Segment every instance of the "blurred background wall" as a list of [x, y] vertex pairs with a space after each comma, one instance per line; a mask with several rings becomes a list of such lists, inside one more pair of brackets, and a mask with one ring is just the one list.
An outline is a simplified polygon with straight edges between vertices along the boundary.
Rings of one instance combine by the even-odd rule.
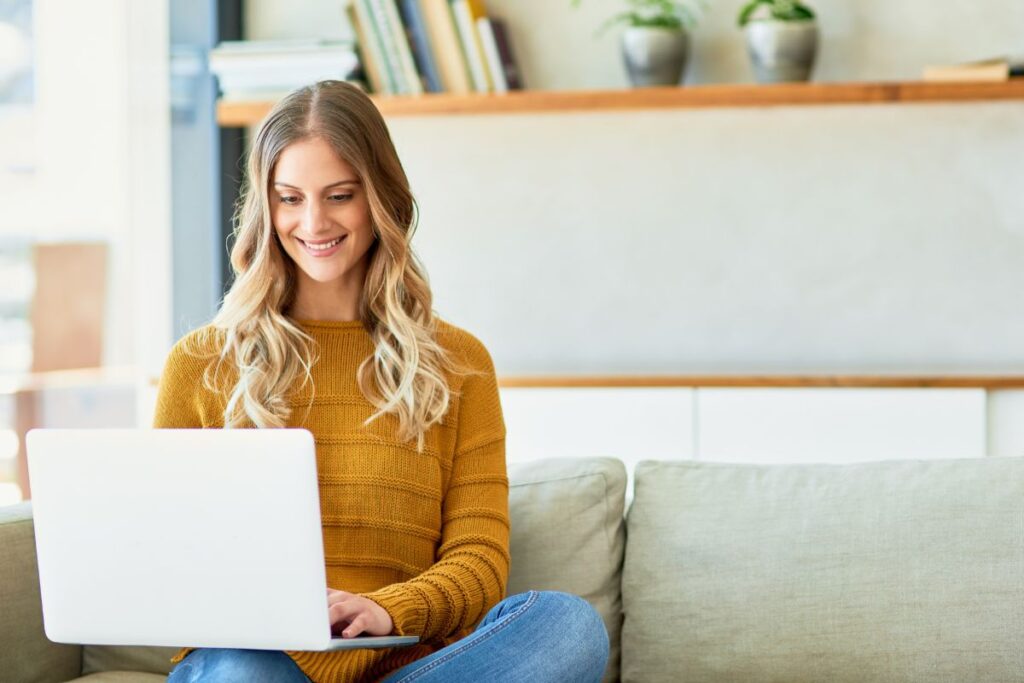
[[[791, 372], [1012, 373], [1024, 370], [1024, 324], [1018, 310], [1024, 250], [1024, 195], [1018, 189], [1024, 155], [1024, 103], [829, 106], [393, 118], [388, 122], [422, 212], [415, 245], [428, 268], [440, 314], [482, 338], [494, 357], [499, 374]], [[205, 68], [205, 51], [223, 38], [348, 38], [341, 0], [153, 0], [34, 0], [34, 93], [30, 109], [0, 110], [0, 265], [6, 269], [0, 299], [5, 333], [0, 418], [49, 424], [148, 425], [161, 366], [173, 340], [212, 317], [225, 283], [224, 228], [238, 177], [243, 133], [215, 125], [215, 85]], [[1014, 0], [968, 2], [814, 0], [823, 34], [816, 81], [915, 80], [925, 65], [1024, 53], [1024, 5]], [[98, 375], [64, 375], [52, 385], [17, 374], [33, 369], [24, 338], [38, 275], [32, 265], [39, 245], [103, 245], [102, 305]], [[576, 11], [567, 0], [487, 0], [488, 13], [506, 20], [529, 89], [598, 89], [627, 87], [614, 30], [595, 38], [600, 23], [623, 6], [618, 0], [584, 0]], [[686, 84], [751, 82], [742, 36], [734, 22], [741, 0], [710, 1], [695, 32]], [[960, 432], [974, 453], [1024, 452], [1024, 432], [1012, 429], [1024, 407], [1021, 393], [976, 391], [943, 408], [963, 417]], [[763, 409], [721, 408], [719, 423], [697, 419], [716, 404], [684, 389], [670, 397], [651, 391], [637, 420], [670, 415], [675, 457], [687, 457], [707, 446], [715, 424], [733, 424], [735, 414], [760, 415]], [[513, 394], [507, 403], [510, 420], [543, 408], [554, 395]], [[550, 404], [588, 424], [620, 398], [606, 404]], [[55, 306], [82, 295], [70, 272], [57, 272]], [[562, 442], [544, 432], [532, 451]], [[218, 146], [231, 137], [235, 153], [221, 157]], [[934, 424], [911, 411], [903, 423]], [[0, 481], [12, 471], [0, 453]], [[0, 450], [11, 450], [7, 432], [0, 434]], [[886, 422], [876, 436], [892, 439]]]
[[[1024, 157], [1024, 103], [1014, 102], [945, 105], [802, 107], [395, 118], [388, 122], [422, 209], [417, 245], [434, 283], [439, 312], [481, 335], [505, 373], [765, 371], [1011, 371], [1024, 369], [1024, 319], [1017, 314], [1024, 277], [1024, 194], [1017, 190]], [[947, 3], [819, 0], [815, 4], [823, 34], [815, 81], [916, 80], [925, 64], [963, 61], [1024, 51], [1024, 4], [1010, 0]], [[487, 11], [508, 21], [529, 89], [625, 88], [615, 29], [596, 39], [595, 29], [623, 5], [616, 0], [584, 0], [576, 11], [567, 0], [488, 0]], [[686, 83], [751, 82], [742, 35], [734, 22], [741, 0], [711, 1], [695, 33]], [[251, 38], [282, 38], [348, 35], [335, 3], [245, 2], [246, 34]]]
[[[29, 2], [32, 24], [33, 96], [29, 104], [0, 109], [0, 165], [0, 262], [6, 265], [0, 300], [4, 314], [3, 371], [0, 376], [0, 410], [5, 426], [21, 432], [32, 426], [121, 426], [139, 423], [138, 412], [151, 409], [138, 398], [148, 394], [147, 378], [157, 374], [172, 338], [170, 313], [171, 293], [168, 49], [168, 2], [36, 0]], [[0, 438], [0, 482], [14, 477], [14, 450], [24, 447], [5, 430]], [[0, 499], [10, 491], [0, 487]]]
[[[139, 345], [155, 348], [165, 343], [164, 334], [149, 335], [147, 331], [170, 330], [161, 319], [167, 312], [170, 283], [166, 281], [168, 254], [160, 247], [169, 237], [167, 122], [167, 2], [132, 3], [125, 0], [99, 0], [83, 3], [66, 0], [36, 0], [32, 3], [35, 23], [36, 95], [33, 113], [34, 152], [29, 166], [9, 167], [0, 153], [0, 239], [42, 241], [88, 240], [105, 242], [109, 250], [108, 286], [103, 355], [105, 365], [134, 364], [144, 352]], [[138, 299], [140, 274], [148, 284], [142, 301]], [[149, 320], [147, 311], [159, 313]]]

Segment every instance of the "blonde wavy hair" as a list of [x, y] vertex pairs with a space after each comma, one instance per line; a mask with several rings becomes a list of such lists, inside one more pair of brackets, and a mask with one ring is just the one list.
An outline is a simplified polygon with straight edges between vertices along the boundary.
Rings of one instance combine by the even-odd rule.
[[[415, 442], [422, 452], [425, 432], [444, 417], [452, 397], [444, 371], [467, 371], [437, 342], [431, 290], [424, 270], [410, 247], [419, 212], [384, 120], [370, 99], [357, 86], [341, 81], [323, 81], [290, 93], [262, 120], [249, 151], [246, 180], [236, 211], [231, 263], [236, 277], [211, 325], [222, 346], [217, 368], [227, 362], [238, 374], [234, 385], [225, 387], [226, 402], [223, 415], [225, 427], [243, 426], [247, 421], [260, 428], [285, 426], [291, 413], [287, 395], [299, 378], [312, 385], [311, 368], [316, 360], [315, 341], [285, 314], [297, 293], [296, 265], [279, 244], [270, 214], [269, 192], [276, 163], [285, 147], [313, 136], [323, 139], [356, 171], [367, 194], [375, 240], [368, 251], [369, 265], [359, 307], [360, 318], [376, 349], [357, 367], [357, 386], [376, 410], [365, 422], [364, 426], [388, 412], [398, 417], [400, 439]], [[217, 371], [208, 367], [204, 382], [208, 389], [218, 391]]]

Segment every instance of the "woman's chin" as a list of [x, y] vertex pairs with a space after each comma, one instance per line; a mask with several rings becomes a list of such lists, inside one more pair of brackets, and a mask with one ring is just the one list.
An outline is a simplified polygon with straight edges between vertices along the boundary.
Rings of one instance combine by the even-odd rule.
[[305, 280], [312, 281], [319, 284], [326, 284], [343, 282], [350, 283], [362, 283], [365, 273], [360, 274], [365, 268], [366, 259], [353, 264], [347, 254], [340, 254], [323, 260], [300, 256], [297, 261], [293, 256], [293, 261]]
[[329, 284], [341, 280], [345, 274], [345, 270], [341, 268], [315, 268], [304, 268], [302, 269], [306, 276], [311, 280], [321, 284]]

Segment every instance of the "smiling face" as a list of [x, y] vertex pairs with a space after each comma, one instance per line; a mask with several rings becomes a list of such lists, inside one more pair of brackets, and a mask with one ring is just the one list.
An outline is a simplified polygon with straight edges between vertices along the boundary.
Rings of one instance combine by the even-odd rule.
[[311, 315], [316, 311], [332, 311], [358, 301], [368, 268], [369, 254], [374, 238], [367, 195], [355, 170], [321, 137], [309, 137], [290, 144], [280, 154], [270, 180], [270, 210], [274, 228], [286, 253], [297, 266], [298, 283], [295, 308], [305, 312], [299, 315]]

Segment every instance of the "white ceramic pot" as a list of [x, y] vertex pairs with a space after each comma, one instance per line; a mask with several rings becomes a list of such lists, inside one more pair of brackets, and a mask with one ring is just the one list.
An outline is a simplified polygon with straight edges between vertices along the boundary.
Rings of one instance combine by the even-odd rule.
[[816, 20], [786, 21], [766, 19], [750, 21], [744, 28], [748, 51], [756, 80], [761, 83], [771, 83], [801, 81], [809, 81], [816, 57], [818, 40], [818, 29]]
[[655, 27], [629, 27], [622, 34], [621, 44], [624, 63], [631, 82], [634, 87], [678, 85], [684, 72], [688, 55], [689, 41], [688, 33], [683, 29], [674, 29]]

